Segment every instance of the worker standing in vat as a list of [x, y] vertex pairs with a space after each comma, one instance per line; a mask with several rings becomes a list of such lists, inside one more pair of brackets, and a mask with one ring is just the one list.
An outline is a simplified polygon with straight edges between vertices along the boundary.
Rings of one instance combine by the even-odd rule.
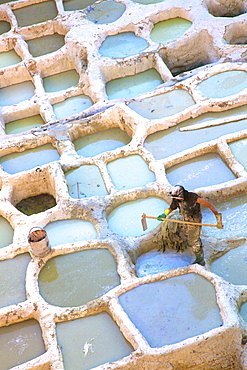
[[[210, 208], [216, 217], [217, 223], [217, 228], [223, 228], [222, 221], [222, 214], [218, 212], [214, 205], [207, 201], [203, 199], [195, 193], [185, 190], [183, 186], [179, 185], [175, 185], [172, 189], [168, 195], [173, 199], [169, 208], [165, 209], [164, 213], [158, 216], [157, 220], [161, 221], [169, 215], [173, 211], [179, 207], [179, 213], [181, 214], [185, 221], [201, 223], [202, 221], [201, 205]], [[192, 248], [196, 258], [194, 262], [201, 265], [205, 265], [203, 248], [200, 236], [201, 230], [201, 226], [199, 225], [184, 224], [180, 230], [178, 235], [181, 239], [185, 240], [188, 246]]]

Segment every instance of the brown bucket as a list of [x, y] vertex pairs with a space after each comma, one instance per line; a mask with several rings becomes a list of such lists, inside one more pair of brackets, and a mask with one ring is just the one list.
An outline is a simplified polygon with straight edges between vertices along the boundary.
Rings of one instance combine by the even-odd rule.
[[51, 248], [49, 242], [47, 235], [47, 233], [43, 228], [36, 226], [38, 227], [32, 227], [29, 232], [28, 239], [32, 252], [32, 254], [38, 257], [43, 257], [50, 253]]

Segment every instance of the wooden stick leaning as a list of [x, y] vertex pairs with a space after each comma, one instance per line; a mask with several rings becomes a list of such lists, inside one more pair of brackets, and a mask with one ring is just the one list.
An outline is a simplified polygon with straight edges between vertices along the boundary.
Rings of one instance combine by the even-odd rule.
[[[168, 221], [178, 223], [194, 225], [202, 226], [217, 227], [218, 229], [218, 225], [212, 224], [208, 224], [192, 222], [187, 221], [177, 220], [166, 218], [159, 218], [164, 221]], [[147, 216], [144, 212], [142, 215], [142, 222], [143, 230], [145, 231], [147, 229], [146, 218], [157, 219], [157, 217], [151, 216]]]

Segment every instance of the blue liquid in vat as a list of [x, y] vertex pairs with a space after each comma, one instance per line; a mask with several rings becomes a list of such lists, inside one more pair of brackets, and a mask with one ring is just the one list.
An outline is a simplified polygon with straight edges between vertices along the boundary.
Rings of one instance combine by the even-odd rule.
[[105, 185], [99, 170], [97, 166], [93, 165], [85, 165], [75, 169], [74, 169], [65, 173], [66, 180], [70, 196], [76, 199], [85, 197], [98, 196], [103, 196], [108, 195]]
[[[214, 227], [203, 227], [203, 233], [205, 236], [209, 235], [213, 236], [217, 238], [228, 238], [247, 237], [247, 197], [245, 194], [244, 196], [236, 197], [228, 201], [216, 203], [214, 204], [218, 211], [222, 214], [224, 229], [218, 229]], [[206, 207], [203, 211], [203, 223], [215, 224], [215, 217], [211, 211]]]
[[141, 277], [154, 274], [161, 272], [166, 271], [173, 269], [190, 265], [193, 261], [193, 257], [189, 254], [185, 252], [181, 253], [174, 251], [169, 251], [161, 252], [154, 250], [143, 254], [139, 256], [136, 262], [136, 270], [138, 277]]
[[149, 170], [147, 163], [143, 160], [141, 156], [137, 155], [132, 155], [117, 159], [108, 163], [107, 166], [108, 171], [113, 182], [117, 189], [121, 190], [126, 189], [130, 189], [132, 188], [145, 186], [147, 183], [154, 182], [156, 178], [154, 173]]
[[126, 8], [126, 6], [120, 2], [116, 2], [112, 0], [107, 0], [93, 6], [90, 6], [87, 10], [86, 8], [87, 18], [94, 23], [99, 24], [106, 24], [111, 23], [115, 21], [121, 17], [124, 12]]
[[43, 78], [43, 82], [45, 91], [49, 93], [50, 92], [54, 92], [64, 90], [77, 85], [79, 81], [79, 77], [78, 73], [74, 70], [70, 70], [63, 72], [59, 73]]
[[247, 302], [246, 302], [242, 304], [239, 311], [241, 316], [242, 316], [245, 322], [247, 323]]
[[11, 226], [9, 222], [4, 218], [1, 215], [0, 217], [0, 236], [1, 234], [0, 243], [0, 248], [6, 247], [7, 246], [13, 242], [13, 239], [14, 231]]
[[142, 235], [147, 233], [156, 227], [161, 223], [155, 219], [147, 219], [147, 223], [148, 229], [145, 231], [143, 231], [141, 223], [141, 217], [143, 213], [150, 216], [156, 216], [162, 213], [165, 208], [169, 205], [163, 200], [159, 198], [155, 197], [149, 197], [145, 199], [139, 199], [134, 201], [130, 201], [123, 204], [115, 208], [107, 217], [108, 224], [111, 230], [116, 233], [122, 236], [131, 236], [133, 237]]
[[57, 324], [57, 331], [58, 343], [62, 350], [62, 352], [65, 370], [87, 370], [108, 362], [111, 363], [129, 355], [133, 350], [132, 346], [126, 341], [118, 327], [109, 315], [105, 312], [99, 314]]
[[34, 4], [27, 6], [22, 6], [24, 7], [18, 9], [14, 9], [13, 12], [16, 17], [18, 24], [19, 27], [23, 27], [51, 20], [56, 17], [58, 13], [57, 10], [56, 5], [54, 1], [47, 1], [36, 4]]
[[173, 166], [167, 170], [167, 177], [169, 182], [173, 185], [179, 184], [183, 186], [187, 189], [191, 189], [219, 184], [235, 179], [234, 175], [228, 167], [227, 167], [218, 154], [214, 153], [209, 153], [183, 162], [177, 165]]
[[131, 108], [131, 109], [145, 118], [150, 119], [158, 119], [170, 116], [180, 112], [185, 109], [195, 104], [195, 102], [187, 91], [182, 89], [177, 89], [172, 91], [151, 97], [145, 98], [138, 101], [134, 101], [127, 105]]
[[193, 22], [191, 22], [179, 17], [175, 18], [174, 18], [162, 21], [155, 24], [154, 27], [151, 32], [150, 35], [151, 40], [157, 43], [166, 43], [174, 41], [180, 37], [191, 27], [192, 23]]
[[216, 302], [216, 295], [213, 285], [207, 280], [201, 276], [193, 273], [189, 274], [170, 278], [166, 280], [142, 285], [123, 294], [119, 298], [120, 303], [130, 319], [146, 339], [151, 347], [161, 347], [165, 345], [173, 344], [204, 333], [212, 329], [222, 325], [219, 309]]
[[127, 133], [118, 128], [112, 128], [107, 130], [101, 131], [79, 138], [73, 142], [75, 149], [79, 155], [87, 157], [92, 157], [104, 152], [116, 149], [120, 147], [128, 144], [131, 140]]
[[85, 304], [94, 299], [98, 298], [120, 284], [120, 279], [117, 271], [117, 267], [115, 259], [107, 249], [100, 249], [96, 250], [86, 250], [79, 252], [51, 258], [42, 269], [39, 275], [39, 287], [40, 293], [47, 302], [51, 304], [63, 307], [70, 306], [79, 306]]
[[97, 234], [95, 229], [92, 223], [84, 220], [78, 219], [72, 219], [68, 220], [63, 220], [55, 221], [50, 223], [45, 227], [51, 246], [56, 246], [61, 244], [70, 243], [76, 242], [84, 240], [89, 240], [97, 238]]
[[59, 155], [55, 148], [50, 144], [46, 144], [44, 145], [33, 149], [29, 149], [22, 152], [17, 152], [6, 155], [0, 158], [0, 163], [6, 172], [13, 174], [21, 171], [25, 171], [38, 166], [49, 163], [53, 161], [59, 160]]
[[9, 66], [12, 65], [16, 64], [22, 61], [22, 60], [19, 55], [14, 51], [16, 50], [12, 50], [5, 52], [1, 52], [0, 55], [0, 68], [4, 68]]
[[26, 291], [25, 287], [26, 277], [26, 272], [28, 264], [31, 260], [31, 256], [27, 253], [25, 254], [19, 255], [11, 259], [0, 261], [0, 289], [1, 293], [0, 298], [0, 307], [8, 306], [14, 304], [22, 302], [26, 300]]
[[80, 95], [68, 98], [61, 102], [54, 104], [53, 105], [54, 112], [56, 116], [57, 119], [65, 118], [83, 111], [84, 110], [92, 106], [94, 104], [93, 103], [90, 97], [83, 94]]
[[[247, 139], [242, 139], [228, 144], [235, 157], [244, 167], [246, 171], [247, 169]], [[247, 124], [247, 120], [245, 120], [246, 122]], [[246, 126], [247, 128], [247, 125]]]
[[0, 346], [1, 370], [7, 370], [15, 366], [22, 364], [39, 356], [45, 352], [45, 348], [39, 323], [34, 319], [30, 319], [25, 321], [10, 325], [10, 326], [0, 328]]
[[6, 134], [11, 135], [11, 134], [15, 134], [27, 131], [41, 126], [45, 123], [39, 114], [35, 116], [29, 117], [13, 121], [6, 124], [5, 129]]
[[158, 72], [154, 69], [150, 69], [144, 72], [138, 73], [132, 76], [128, 76], [111, 80], [106, 85], [106, 92], [110, 100], [120, 98], [131, 98], [143, 93], [145, 93], [153, 89], [163, 83], [163, 81], [160, 76]]
[[216, 260], [212, 262], [211, 267], [211, 271], [220, 276], [230, 283], [237, 285], [247, 285], [247, 273], [246, 275], [247, 267], [247, 244], [245, 243], [244, 245], [233, 249], [229, 251], [220, 257]]
[[7, 106], [11, 105], [16, 104], [25, 100], [32, 98], [34, 94], [34, 86], [32, 82], [31, 81], [28, 81], [24, 82], [1, 88], [0, 89], [0, 106]]
[[238, 93], [247, 87], [247, 72], [235, 70], [236, 71], [229, 71], [223, 72], [216, 74], [201, 82], [197, 87], [197, 88], [205, 97], [210, 98], [223, 98]]
[[123, 32], [118, 34], [106, 37], [106, 38], [99, 49], [99, 53], [104, 56], [112, 58], [122, 58], [138, 54], [146, 48], [148, 47], [148, 43], [142, 38], [137, 36], [132, 32]]
[[54, 33], [53, 35], [49, 35], [40, 37], [34, 39], [26, 40], [30, 54], [32, 54], [33, 57], [37, 57], [42, 55], [51, 53], [59, 49], [65, 44], [64, 39], [64, 35], [59, 35], [61, 34]]
[[162, 159], [194, 146], [220, 137], [224, 135], [245, 129], [247, 125], [247, 120], [235, 121], [217, 126], [210, 127], [192, 131], [179, 131], [180, 128], [203, 122], [210, 121], [217, 118], [234, 117], [234, 115], [243, 114], [247, 112], [246, 106], [232, 109], [225, 112], [204, 114], [194, 119], [187, 120], [182, 123], [168, 129], [157, 132], [148, 136], [143, 145], [154, 155], [155, 159]]

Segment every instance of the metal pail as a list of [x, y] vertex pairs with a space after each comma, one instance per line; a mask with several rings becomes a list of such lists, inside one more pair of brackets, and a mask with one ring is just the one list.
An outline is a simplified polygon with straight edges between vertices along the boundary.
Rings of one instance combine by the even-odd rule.
[[38, 226], [34, 227], [32, 227], [29, 232], [28, 239], [33, 255], [34, 255], [38, 257], [43, 257], [50, 253], [51, 248], [49, 242], [47, 235], [47, 232], [42, 228]]

